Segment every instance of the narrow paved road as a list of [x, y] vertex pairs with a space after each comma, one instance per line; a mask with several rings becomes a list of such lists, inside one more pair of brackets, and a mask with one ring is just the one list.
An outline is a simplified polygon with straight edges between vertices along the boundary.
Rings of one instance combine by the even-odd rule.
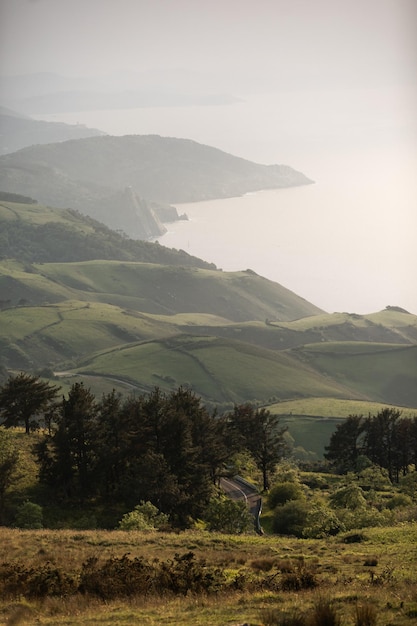
[[238, 475], [232, 478], [222, 478], [220, 481], [220, 485], [224, 492], [233, 500], [244, 500], [254, 518], [255, 527], [256, 531], [262, 534], [262, 530], [259, 522], [259, 518], [262, 506], [262, 499], [256, 488], [248, 483]]

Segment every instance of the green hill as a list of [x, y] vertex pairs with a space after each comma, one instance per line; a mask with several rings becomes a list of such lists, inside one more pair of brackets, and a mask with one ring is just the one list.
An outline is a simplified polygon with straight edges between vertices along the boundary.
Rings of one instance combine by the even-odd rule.
[[368, 400], [379, 401], [383, 403], [394, 404], [406, 406], [417, 406], [417, 345], [404, 345], [354, 342], [329, 343], [308, 345], [296, 351], [302, 363], [307, 363], [317, 371], [354, 390], [361, 396], [366, 396]]
[[155, 385], [169, 389], [185, 384], [190, 385], [199, 396], [214, 403], [242, 403], [246, 401], [262, 401], [273, 396], [284, 399], [310, 396], [314, 394], [325, 396], [334, 394], [344, 398], [350, 395], [349, 389], [337, 384], [305, 365], [301, 365], [287, 353], [267, 350], [235, 341], [220, 339], [216, 337], [190, 337], [184, 334], [160, 340], [146, 341], [106, 351], [83, 361], [75, 371], [80, 374], [111, 375], [116, 371], [119, 378], [151, 391]]
[[412, 409], [417, 406], [417, 317], [394, 306], [368, 316], [344, 313], [327, 314], [289, 290], [248, 270], [239, 272], [223, 272], [195, 257], [148, 242], [131, 240], [72, 210], [60, 210], [25, 201], [14, 203], [0, 198], [0, 367], [13, 371], [58, 372], [64, 391], [75, 380], [86, 380], [96, 394], [115, 388], [123, 392], [148, 391], [157, 385], [167, 390], [187, 384], [208, 404], [226, 407], [247, 401], [270, 406], [287, 421], [296, 446], [320, 455], [337, 421], [351, 412], [367, 412], [384, 403]]
[[71, 209], [63, 210], [41, 205], [34, 201], [28, 202], [30, 198], [23, 203], [22, 197], [18, 197], [19, 202], [10, 201], [11, 193], [0, 192], [0, 259], [16, 259], [27, 262], [56, 262], [81, 261], [97, 259], [105, 259], [150, 262], [172, 265], [190, 266], [215, 269], [214, 265], [206, 262], [183, 251], [173, 250], [150, 242], [134, 240], [108, 228], [104, 224]]

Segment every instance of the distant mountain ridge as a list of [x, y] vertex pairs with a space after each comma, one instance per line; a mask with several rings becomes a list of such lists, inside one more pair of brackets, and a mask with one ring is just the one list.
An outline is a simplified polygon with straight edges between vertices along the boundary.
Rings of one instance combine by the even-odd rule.
[[97, 76], [70, 77], [52, 73], [43, 72], [34, 74], [15, 76], [5, 76], [1, 78], [4, 104], [29, 114], [66, 112], [116, 108], [120, 109], [156, 106], [204, 106], [231, 105], [241, 100], [224, 90], [224, 85], [210, 85], [209, 77], [197, 72], [170, 69], [170, 71], [120, 72], [116, 74]]
[[[29, 147], [0, 157], [0, 190], [28, 195], [45, 204], [62, 208], [73, 208], [102, 221], [111, 227], [120, 229], [137, 238], [161, 235], [161, 228], [156, 218], [162, 221], [178, 219], [175, 208], [167, 209], [171, 204], [237, 196], [252, 191], [309, 184], [313, 182], [303, 174], [286, 165], [265, 165], [257, 164], [191, 140], [162, 137], [158, 135], [134, 135], [122, 137], [104, 136]], [[144, 235], [142, 224], [132, 229], [132, 217], [137, 211], [138, 201], [142, 211], [146, 210], [149, 224], [154, 219], [152, 235]], [[125, 208], [121, 200], [129, 197], [130, 201]], [[131, 188], [134, 192], [125, 194]], [[144, 219], [138, 216], [139, 223]]]
[[63, 123], [40, 121], [6, 108], [0, 106], [0, 155], [12, 153], [25, 147], [33, 145], [52, 143], [101, 135], [106, 133], [97, 129], [93, 129], [79, 124], [75, 125], [71, 125]]

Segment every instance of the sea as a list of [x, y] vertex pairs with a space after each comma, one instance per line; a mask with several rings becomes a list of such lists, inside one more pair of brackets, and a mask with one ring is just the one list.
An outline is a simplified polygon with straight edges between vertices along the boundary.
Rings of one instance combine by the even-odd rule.
[[165, 246], [182, 250], [211, 262], [225, 271], [251, 270], [268, 279], [279, 283], [327, 312], [371, 313], [396, 305], [417, 315], [417, 150], [416, 95], [412, 88], [389, 86], [376, 89], [367, 88], [246, 95], [234, 104], [211, 106], [186, 106], [94, 111], [37, 116], [42, 119], [96, 127], [112, 135], [151, 134], [192, 139], [258, 163], [290, 165], [313, 180], [313, 184], [291, 188], [259, 191], [238, 197], [177, 205], [178, 212], [187, 214], [188, 220], [166, 224], [168, 232], [157, 240]]

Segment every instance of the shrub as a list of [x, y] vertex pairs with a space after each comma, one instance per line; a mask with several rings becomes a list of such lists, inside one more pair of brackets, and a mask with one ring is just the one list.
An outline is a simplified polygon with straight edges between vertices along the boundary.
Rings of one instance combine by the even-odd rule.
[[394, 495], [387, 503], [387, 508], [391, 510], [395, 509], [396, 508], [407, 507], [412, 505], [412, 499], [410, 496], [403, 493], [401, 493]]
[[316, 539], [325, 537], [331, 535], [336, 535], [341, 531], [345, 530], [344, 524], [330, 508], [320, 503], [315, 503], [308, 513], [305, 527], [303, 531], [303, 537], [312, 538]]
[[338, 509], [336, 512], [337, 516], [347, 530], [359, 529], [369, 527], [387, 526], [391, 524], [393, 519], [393, 513], [387, 509], [380, 511], [373, 507], [367, 508], [360, 508], [356, 510], [342, 509]]
[[276, 563], [276, 559], [273, 557], [264, 557], [262, 558], [255, 559], [250, 563], [250, 567], [255, 570], [260, 571], [269, 571], [273, 568]]
[[343, 542], [348, 544], [353, 543], [360, 543], [368, 540], [368, 536], [367, 538], [363, 533], [352, 533], [347, 535], [343, 538]]
[[387, 470], [377, 465], [372, 465], [367, 467], [360, 472], [358, 477], [361, 487], [366, 487], [381, 490], [391, 487], [391, 482]]
[[330, 485], [328, 479], [318, 473], [311, 472], [302, 478], [302, 483], [311, 489], [320, 489], [325, 490], [329, 489]]
[[282, 505], [289, 501], [297, 500], [303, 498], [303, 491], [300, 485], [296, 482], [291, 482], [287, 481], [278, 483], [273, 486], [268, 496], [268, 505], [271, 509], [275, 509], [278, 505]]
[[298, 537], [302, 537], [307, 523], [309, 508], [307, 504], [304, 500], [292, 500], [281, 506], [277, 506], [275, 510], [272, 524], [273, 532], [278, 534], [291, 535]]
[[355, 615], [355, 626], [375, 626], [377, 622], [377, 614], [376, 610], [374, 606], [368, 603], [361, 606], [356, 606]]
[[187, 595], [187, 593], [211, 593], [219, 591], [224, 585], [225, 581], [224, 573], [220, 569], [207, 567], [204, 561], [196, 561], [193, 553], [190, 552], [182, 555], [176, 554], [173, 560], [166, 563], [162, 563], [159, 570], [157, 580], [157, 590], [161, 593], [168, 591], [175, 594]]
[[168, 516], [158, 510], [159, 509], [150, 502], [142, 502], [138, 505], [130, 512], [125, 514], [119, 523], [118, 528], [125, 531], [136, 530], [151, 530], [163, 528], [168, 525]]
[[284, 575], [281, 580], [281, 587], [283, 591], [298, 591], [308, 589], [312, 589], [318, 586], [318, 582], [315, 573], [303, 564], [299, 564], [301, 565], [294, 571]]
[[145, 595], [151, 591], [154, 583], [154, 568], [142, 559], [136, 558], [132, 560], [126, 555], [120, 558], [111, 558], [100, 565], [97, 558], [93, 557], [89, 559], [83, 564], [80, 579], [79, 589], [81, 593], [85, 593], [99, 597], [104, 600], [114, 599], [120, 597], [128, 597], [136, 594]]
[[210, 531], [214, 531], [231, 534], [240, 534], [254, 528], [254, 519], [247, 507], [245, 501], [234, 501], [229, 498], [221, 497], [211, 500], [205, 514], [205, 520]]
[[335, 508], [343, 508], [353, 510], [362, 509], [366, 507], [366, 500], [362, 489], [355, 483], [352, 482], [334, 492], [330, 497], [330, 503]]
[[410, 472], [404, 476], [399, 480], [400, 491], [410, 496], [413, 500], [417, 500], [417, 470], [413, 470], [415, 471]]
[[35, 568], [27, 567], [19, 563], [2, 563], [0, 567], [0, 589], [2, 597], [6, 598], [19, 597], [23, 595], [28, 598], [44, 598], [48, 596], [59, 596], [61, 597], [73, 594], [77, 591], [77, 582], [75, 577], [63, 572], [51, 563], [48, 562], [43, 565]]
[[41, 506], [35, 503], [29, 502], [31, 501], [27, 501], [18, 508], [15, 518], [15, 523], [18, 528], [25, 529], [39, 529], [43, 528], [43, 511]]
[[310, 621], [311, 626], [341, 626], [341, 619], [331, 601], [323, 599], [319, 599], [314, 608]]

